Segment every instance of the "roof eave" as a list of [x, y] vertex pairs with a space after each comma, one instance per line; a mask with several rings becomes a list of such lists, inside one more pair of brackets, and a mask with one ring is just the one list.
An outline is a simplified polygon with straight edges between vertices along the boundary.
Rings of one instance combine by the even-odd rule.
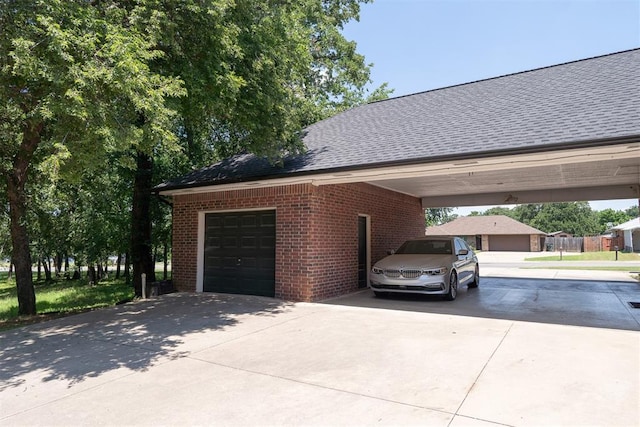
[[489, 158], [509, 157], [547, 153], [552, 153], [567, 150], [572, 150], [640, 143], [640, 134], [619, 137], [595, 139], [573, 142], [567, 142], [550, 145], [523, 147], [512, 149], [490, 150], [468, 153], [391, 161], [353, 165], [315, 170], [298, 171], [237, 178], [198, 182], [165, 186], [159, 185], [155, 187], [152, 192], [167, 195], [184, 190], [192, 190], [192, 192], [201, 192], [205, 188], [214, 188], [220, 186], [232, 186], [236, 184], [247, 186], [254, 182], [264, 182], [273, 181], [273, 186], [300, 183], [311, 183], [314, 176], [343, 174], [360, 171], [420, 165], [427, 165], [445, 162], [451, 162], [458, 163], [468, 161], [474, 161]]

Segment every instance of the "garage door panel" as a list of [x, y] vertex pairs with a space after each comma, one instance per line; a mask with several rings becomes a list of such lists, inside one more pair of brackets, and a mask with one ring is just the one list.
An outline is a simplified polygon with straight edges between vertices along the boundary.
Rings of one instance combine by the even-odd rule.
[[263, 248], [275, 248], [275, 240], [276, 242], [275, 236], [261, 236], [260, 239], [260, 246]]
[[205, 257], [203, 290], [211, 292], [221, 292], [271, 296], [275, 296], [275, 211], [259, 211], [248, 213], [218, 213], [207, 214], [205, 220]]
[[489, 235], [489, 251], [513, 251], [530, 252], [530, 239], [529, 235]]
[[264, 213], [266, 214], [260, 216], [260, 223], [261, 227], [266, 228], [268, 228], [275, 227], [276, 221], [276, 217], [275, 212], [271, 212], [273, 213]]
[[257, 215], [252, 214], [250, 215], [243, 215], [241, 218], [241, 226], [246, 229], [250, 228], [254, 228], [258, 227], [259, 223], [259, 220]]
[[225, 215], [223, 219], [223, 228], [229, 229], [233, 229], [238, 228], [239, 224], [238, 216], [234, 215]]
[[240, 245], [241, 249], [257, 249], [259, 240], [258, 236], [242, 236]]
[[210, 229], [218, 229], [222, 228], [223, 224], [223, 219], [220, 217], [207, 217], [206, 220], [206, 227], [207, 231]]

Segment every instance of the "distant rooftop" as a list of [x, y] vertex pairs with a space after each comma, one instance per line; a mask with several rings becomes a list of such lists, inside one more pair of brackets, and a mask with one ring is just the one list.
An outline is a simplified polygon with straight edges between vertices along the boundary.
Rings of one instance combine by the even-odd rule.
[[462, 236], [485, 235], [521, 235], [525, 234], [530, 235], [535, 234], [546, 235], [546, 233], [528, 225], [522, 223], [505, 215], [493, 215], [489, 216], [472, 216], [460, 217], [450, 222], [437, 226], [427, 227], [425, 235], [443, 235]]

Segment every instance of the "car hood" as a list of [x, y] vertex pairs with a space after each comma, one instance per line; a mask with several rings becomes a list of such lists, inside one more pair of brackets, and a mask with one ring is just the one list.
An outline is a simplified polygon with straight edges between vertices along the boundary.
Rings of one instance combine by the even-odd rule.
[[379, 268], [388, 269], [421, 269], [435, 267], [445, 266], [449, 267], [456, 258], [452, 255], [446, 255], [408, 254], [395, 254], [386, 257], [376, 263], [375, 266]]

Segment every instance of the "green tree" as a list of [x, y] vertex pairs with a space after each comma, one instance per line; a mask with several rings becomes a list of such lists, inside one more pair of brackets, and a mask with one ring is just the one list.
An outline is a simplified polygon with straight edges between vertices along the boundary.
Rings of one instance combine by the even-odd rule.
[[[172, 131], [172, 112], [166, 105], [167, 97], [182, 95], [180, 81], [151, 71], [149, 63], [162, 55], [156, 47], [157, 26], [149, 26], [145, 32], [136, 31], [129, 23], [137, 18], [127, 14], [116, 1], [91, 2], [80, 0], [40, 0], [36, 1], [2, 1], [0, 5], [0, 172], [5, 183], [9, 205], [13, 251], [18, 296], [19, 314], [34, 314], [36, 310], [31, 271], [32, 265], [26, 219], [27, 196], [29, 172], [35, 164], [66, 158], [68, 164], [90, 169], [99, 165], [101, 156], [125, 143], [149, 150], [152, 142], [176, 140]], [[135, 117], [145, 117], [144, 123], [133, 125]]]
[[455, 208], [446, 207], [441, 208], [429, 208], [425, 209], [425, 224], [427, 227], [431, 226], [440, 225], [453, 220], [457, 218], [458, 215], [452, 213]]
[[481, 214], [485, 216], [492, 215], [504, 215], [510, 217], [514, 217], [514, 211], [510, 208], [498, 206], [496, 206], [488, 209]]
[[524, 205], [519, 205], [513, 208], [511, 217], [523, 223], [534, 226], [531, 224], [534, 220], [540, 213], [546, 205], [544, 204], [522, 204]]
[[[219, 158], [242, 152], [251, 152], [278, 162], [284, 156], [304, 151], [299, 132], [306, 125], [363, 102], [385, 98], [389, 92], [384, 85], [369, 94], [365, 88], [369, 80], [370, 67], [356, 51], [355, 43], [347, 41], [340, 32], [343, 24], [359, 16], [360, 0], [304, 0], [293, 2], [274, 2], [270, 0], [215, 0], [205, 1], [188, 0], [184, 1], [140, 1], [135, 8], [141, 19], [135, 22], [141, 31], [154, 22], [160, 27], [158, 47], [165, 54], [152, 64], [154, 70], [183, 81], [188, 95], [175, 101], [174, 107], [179, 114], [177, 133], [184, 143], [187, 158], [180, 161], [185, 167], [201, 167]], [[155, 164], [162, 161], [162, 153], [156, 150], [153, 157], [147, 152], [137, 152], [132, 215], [132, 256], [134, 263], [134, 285], [139, 293], [139, 276], [143, 272], [153, 279], [151, 219], [152, 203], [150, 193]]]
[[[99, 225], [113, 223], [89, 197], [104, 177], [95, 171], [106, 167], [134, 170], [131, 180], [134, 190], [129, 203], [134, 271], [153, 273], [152, 238], [166, 240], [167, 232], [152, 235], [150, 224], [154, 217], [149, 191], [154, 180], [165, 179], [154, 172], [155, 165], [170, 157], [181, 174], [191, 167], [201, 166], [223, 156], [248, 150], [276, 161], [288, 154], [303, 151], [299, 131], [305, 125], [362, 102], [384, 98], [389, 92], [384, 85], [370, 93], [364, 89], [369, 80], [369, 66], [339, 31], [346, 21], [358, 18], [360, 0], [305, 0], [297, 2], [275, 2], [267, 0], [145, 0], [129, 1], [42, 0], [32, 1], [0, 1], [0, 169], [10, 215], [10, 231], [16, 270], [20, 314], [35, 314], [35, 295], [31, 278], [31, 256], [27, 215], [30, 196], [49, 200], [50, 195], [40, 194], [32, 179], [33, 170], [51, 172], [43, 181], [61, 176], [82, 195], [71, 202], [60, 201], [38, 210], [32, 230], [38, 232], [37, 246], [41, 252], [59, 251], [48, 246], [54, 238], [40, 231], [65, 220], [74, 237], [71, 250], [91, 264], [115, 248]], [[184, 151], [179, 152], [177, 142], [183, 143]]]
[[563, 203], [551, 203], [542, 205], [539, 211], [536, 215], [528, 224], [532, 226], [548, 233], [561, 230], [577, 236], [583, 236], [599, 234], [600, 230], [597, 214], [593, 212], [588, 202], [567, 202]]
[[633, 218], [637, 218], [640, 216], [639, 209], [638, 205], [634, 205], [625, 210], [625, 212], [629, 217]]
[[600, 227], [600, 232], [604, 232], [612, 226], [617, 225], [630, 220], [633, 218], [623, 211], [618, 210], [618, 211], [609, 208], [597, 212], [598, 219], [598, 223]]

